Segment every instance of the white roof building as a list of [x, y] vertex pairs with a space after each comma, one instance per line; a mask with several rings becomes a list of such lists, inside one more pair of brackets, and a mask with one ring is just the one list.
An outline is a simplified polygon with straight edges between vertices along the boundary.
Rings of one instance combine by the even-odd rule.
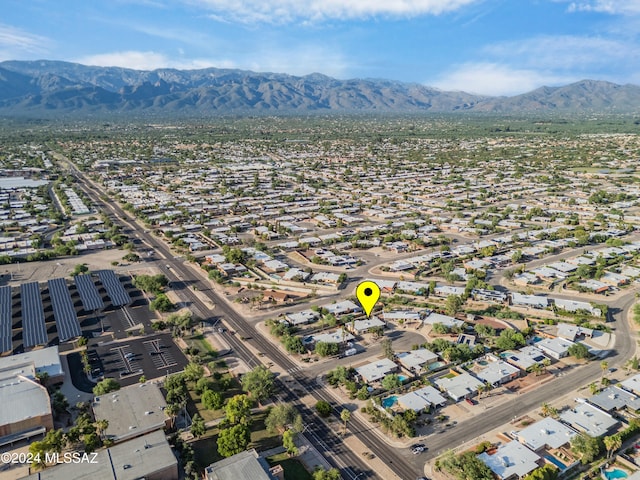
[[356, 372], [362, 377], [365, 382], [370, 383], [381, 380], [383, 378], [387, 375], [398, 370], [398, 365], [394, 362], [386, 358], [384, 358], [356, 368]]
[[499, 447], [494, 455], [489, 455], [485, 452], [477, 456], [499, 477], [504, 480], [523, 477], [538, 467], [538, 463], [541, 457], [517, 441], [512, 441]]
[[424, 367], [438, 360], [438, 355], [426, 349], [425, 348], [414, 350], [397, 354], [396, 356], [401, 364], [407, 369], [411, 371], [418, 372]]
[[349, 300], [344, 301], [332, 304], [324, 305], [322, 306], [330, 313], [336, 315], [344, 314], [353, 312], [357, 312], [361, 311], [361, 308], [353, 302]]
[[378, 327], [382, 327], [386, 326], [386, 323], [375, 316], [370, 316], [372, 317], [361, 320], [357, 320], [353, 322], [353, 332], [359, 334], [363, 333], [367, 331], [372, 328]]
[[635, 393], [636, 395], [640, 394], [640, 374], [638, 374], [621, 382], [620, 385], [626, 390]]
[[458, 401], [464, 398], [468, 398], [475, 395], [479, 389], [483, 384], [480, 380], [465, 372], [453, 377], [443, 377], [435, 380], [435, 384], [442, 390], [446, 392], [454, 401]]
[[318, 319], [320, 315], [316, 312], [310, 309], [309, 309], [298, 312], [285, 314], [285, 318], [289, 324], [294, 325], [298, 325], [310, 323]]
[[439, 391], [432, 386], [427, 386], [420, 389], [397, 397], [398, 405], [405, 410], [412, 410], [419, 412], [431, 407], [439, 407], [446, 404], [446, 399], [441, 395]]
[[594, 406], [587, 403], [580, 403], [574, 409], [566, 410], [560, 414], [560, 419], [564, 422], [569, 424], [576, 429], [584, 432], [593, 437], [599, 437], [608, 434], [619, 422], [610, 415], [606, 413]]
[[484, 368], [475, 374], [479, 379], [492, 385], [496, 385], [504, 383], [516, 377], [520, 374], [520, 369], [500, 359], [499, 361], [491, 362]]
[[545, 338], [538, 342], [534, 345], [541, 350], [546, 354], [551, 357], [555, 359], [559, 359], [564, 357], [568, 355], [568, 350], [574, 343], [568, 340], [563, 338], [558, 337], [553, 339]]
[[533, 346], [527, 346], [515, 351], [510, 351], [504, 352], [503, 357], [505, 360], [523, 370], [526, 370], [535, 364], [542, 363], [547, 358], [541, 350]]
[[315, 343], [319, 342], [330, 343], [339, 343], [351, 341], [355, 338], [352, 334], [342, 328], [331, 333], [318, 334], [313, 336], [313, 342]]
[[583, 327], [572, 324], [562, 323], [558, 323], [557, 328], [557, 336], [571, 341], [575, 341], [576, 337], [584, 335], [586, 337], [592, 337], [593, 333], [593, 329]]
[[442, 324], [448, 327], [461, 326], [465, 323], [464, 322], [449, 316], [440, 314], [439, 313], [431, 312], [424, 321], [424, 323], [434, 325], [432, 324], [438, 323]]
[[516, 438], [523, 444], [534, 451], [538, 451], [543, 448], [550, 448], [557, 449], [569, 442], [577, 432], [568, 426], [550, 417], [547, 417], [514, 434]]

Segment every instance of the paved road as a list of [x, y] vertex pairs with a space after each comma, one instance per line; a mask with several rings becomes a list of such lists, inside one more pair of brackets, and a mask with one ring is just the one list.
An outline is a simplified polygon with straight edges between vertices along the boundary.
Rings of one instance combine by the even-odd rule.
[[[442, 451], [455, 447], [504, 424], [505, 420], [524, 414], [546, 402], [562, 396], [600, 376], [600, 362], [594, 362], [584, 367], [577, 368], [563, 376], [562, 381], [552, 381], [534, 390], [469, 419], [442, 433], [428, 438], [429, 451], [425, 454], [412, 456], [407, 449], [398, 450], [391, 447], [375, 433], [371, 432], [370, 425], [353, 416], [349, 428], [366, 446], [396, 472], [401, 479], [411, 480], [422, 474], [425, 460], [432, 458]], [[189, 267], [174, 259], [169, 248], [150, 234], [139, 233], [140, 237], [169, 260], [165, 262], [172, 267], [168, 276], [173, 281], [181, 281], [191, 286], [195, 285], [217, 305], [216, 313], [222, 313], [225, 322], [241, 336], [249, 339], [244, 342], [232, 335], [228, 336], [229, 342], [237, 354], [251, 365], [257, 364], [258, 360], [243, 343], [248, 342], [258, 351], [264, 352], [269, 358], [294, 378], [317, 399], [324, 399], [334, 404], [333, 399], [329, 393], [320, 388], [268, 339], [260, 334], [227, 303], [199, 279]], [[310, 436], [316, 447], [326, 455], [334, 465], [339, 466], [344, 477], [353, 480], [357, 477], [378, 478], [375, 472], [370, 471], [362, 459], [346, 448], [341, 440], [317, 419]], [[635, 299], [630, 295], [609, 306], [619, 309], [616, 315], [616, 349], [608, 359], [610, 366], [621, 364], [633, 355], [635, 347], [628, 325], [623, 319]], [[140, 230], [127, 214], [114, 204], [104, 205], [134, 230]], [[209, 312], [208, 308], [188, 287], [182, 291], [196, 307], [204, 312]], [[97, 203], [101, 203], [98, 192], [85, 181], [89, 194]], [[282, 386], [292, 400], [298, 397], [283, 382]], [[306, 411], [307, 416], [315, 416], [314, 412]]]

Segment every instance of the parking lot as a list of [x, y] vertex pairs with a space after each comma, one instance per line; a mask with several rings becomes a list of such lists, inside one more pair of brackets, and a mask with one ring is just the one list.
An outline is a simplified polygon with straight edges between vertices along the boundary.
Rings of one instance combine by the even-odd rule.
[[130, 385], [138, 382], [139, 378], [143, 375], [148, 380], [160, 377], [183, 370], [188, 360], [176, 345], [169, 334], [160, 334], [147, 337], [113, 342], [99, 346], [93, 350], [98, 358], [103, 377], [113, 378], [123, 386]]

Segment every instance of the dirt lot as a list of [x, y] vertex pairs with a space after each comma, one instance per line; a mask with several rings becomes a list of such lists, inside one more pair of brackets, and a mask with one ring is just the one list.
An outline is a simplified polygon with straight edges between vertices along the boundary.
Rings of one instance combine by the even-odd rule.
[[114, 261], [120, 261], [127, 252], [120, 249], [111, 249], [50, 260], [39, 262], [29, 262], [17, 264], [4, 265], [0, 267], [0, 285], [18, 285], [22, 283], [33, 282], [43, 282], [53, 278], [68, 277], [74, 269], [76, 265], [86, 263], [90, 270], [113, 269], [118, 272], [124, 272], [133, 266], [128, 264], [117, 267], [110, 265]]

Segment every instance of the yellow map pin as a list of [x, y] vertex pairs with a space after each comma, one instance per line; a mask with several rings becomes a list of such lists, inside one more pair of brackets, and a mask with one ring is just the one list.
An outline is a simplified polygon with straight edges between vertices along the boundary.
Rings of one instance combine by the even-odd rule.
[[370, 281], [363, 281], [357, 286], [356, 290], [356, 294], [357, 298], [361, 304], [367, 316], [370, 316], [372, 310], [380, 297], [380, 289], [378, 285], [374, 282]]

